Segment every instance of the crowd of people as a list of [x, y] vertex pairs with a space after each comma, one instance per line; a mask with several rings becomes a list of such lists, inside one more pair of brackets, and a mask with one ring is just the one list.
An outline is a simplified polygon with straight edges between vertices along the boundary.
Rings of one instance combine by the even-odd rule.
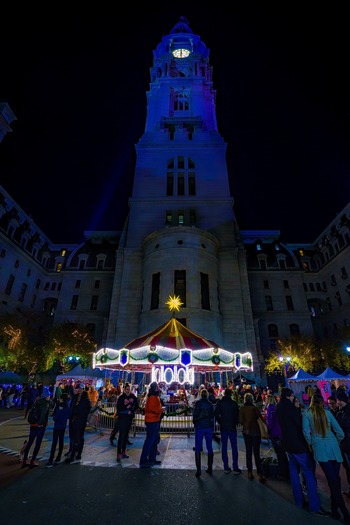
[[[343, 385], [332, 389], [332, 394], [324, 399], [318, 387], [308, 388], [298, 397], [290, 388], [279, 385], [278, 393], [274, 394], [270, 389], [245, 385], [237, 388], [230, 382], [224, 389], [215, 384], [208, 384], [180, 393], [179, 400], [190, 407], [195, 431], [195, 476], [200, 478], [203, 449], [204, 445], [207, 453], [207, 474], [213, 475], [213, 441], [217, 422], [220, 430], [219, 440], [224, 473], [238, 475], [242, 473], [238, 463], [238, 431], [242, 432], [245, 450], [247, 475], [249, 480], [254, 480], [253, 458], [258, 479], [263, 485], [267, 481], [262, 470], [261, 457], [261, 434], [259, 420], [263, 420], [266, 424], [270, 441], [278, 461], [279, 479], [289, 482], [296, 506], [321, 516], [330, 516], [335, 519], [342, 517], [345, 524], [350, 524], [350, 516], [344, 498], [350, 498], [350, 404], [347, 390]], [[96, 411], [103, 410], [102, 401], [114, 402], [116, 406], [115, 424], [110, 435], [111, 446], [117, 438], [117, 463], [128, 457], [129, 433], [135, 414], [141, 410], [145, 417], [146, 434], [139, 461], [140, 468], [150, 468], [162, 462], [158, 459], [161, 421], [165, 414], [164, 397], [164, 385], [153, 381], [142, 395], [129, 384], [119, 381], [115, 388], [109, 381], [99, 390], [93, 384], [69, 383], [46, 387], [42, 383], [24, 384], [19, 395], [14, 394], [10, 401], [23, 410], [25, 419], [36, 411], [36, 420], [31, 416], [29, 435], [22, 452], [22, 467], [33, 468], [38, 465], [36, 459], [51, 415], [53, 422], [53, 437], [47, 467], [51, 467], [63, 461], [64, 438], [67, 427], [69, 434], [69, 449], [65, 455], [65, 464], [80, 462], [84, 444], [84, 435], [86, 427]], [[316, 468], [317, 463], [322, 470], [328, 483], [330, 499], [330, 511], [325, 511], [321, 506], [317, 485]], [[342, 493], [340, 471], [341, 467], [345, 471], [349, 489]], [[0, 397], [7, 400], [3, 406], [8, 406], [9, 390], [4, 396], [2, 388]], [[228, 443], [232, 451], [229, 459]], [[34, 445], [33, 451], [29, 461], [30, 450]]]

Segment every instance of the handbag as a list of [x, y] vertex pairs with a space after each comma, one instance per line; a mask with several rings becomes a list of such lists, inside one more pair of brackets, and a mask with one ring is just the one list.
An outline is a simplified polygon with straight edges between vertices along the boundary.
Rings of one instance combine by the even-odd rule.
[[266, 425], [264, 421], [260, 418], [257, 419], [259, 420], [257, 420], [260, 432], [261, 438], [264, 439], [268, 439], [268, 430]]

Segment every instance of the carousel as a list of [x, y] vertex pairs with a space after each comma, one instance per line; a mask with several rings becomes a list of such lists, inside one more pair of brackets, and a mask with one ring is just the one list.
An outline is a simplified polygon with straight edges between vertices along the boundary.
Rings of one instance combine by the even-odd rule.
[[195, 333], [186, 327], [174, 317], [176, 311], [180, 310], [181, 302], [179, 297], [170, 297], [166, 304], [173, 313], [173, 317], [168, 321], [152, 331], [133, 340], [120, 349], [103, 348], [93, 354], [92, 368], [106, 369], [124, 371], [131, 373], [139, 372], [149, 377], [151, 381], [161, 382], [170, 385], [175, 382], [181, 385], [194, 385], [199, 373], [212, 378], [214, 373], [224, 373], [233, 375], [240, 371], [253, 372], [251, 352], [242, 353], [229, 351], [222, 348], [218, 344]]

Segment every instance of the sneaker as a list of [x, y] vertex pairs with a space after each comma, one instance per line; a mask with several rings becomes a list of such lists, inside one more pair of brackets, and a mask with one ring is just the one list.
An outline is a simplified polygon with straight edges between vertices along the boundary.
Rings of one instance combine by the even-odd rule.
[[125, 459], [125, 458], [129, 458], [130, 456], [128, 454], [124, 453], [122, 453], [121, 457]]
[[39, 463], [36, 461], [31, 461], [29, 467], [31, 469], [39, 466]]
[[117, 462], [121, 462], [120, 461], [122, 458], [122, 454], [118, 454], [117, 457]]
[[54, 464], [56, 465], [61, 463], [62, 461], [62, 459], [58, 457], [54, 460]]
[[233, 473], [236, 475], [240, 475], [242, 472], [242, 470], [238, 468], [237, 469], [233, 469]]
[[52, 461], [48, 461], [46, 465], [47, 468], [49, 468], [53, 467], [53, 462]]
[[67, 451], [64, 455], [65, 457], [69, 457], [71, 455], [71, 451]]
[[30, 462], [27, 460], [23, 462], [22, 461], [21, 468], [25, 468], [30, 466]]
[[68, 457], [65, 459], [65, 463], [67, 464], [71, 464], [74, 458], [70, 457]]
[[313, 512], [314, 515], [325, 517], [330, 517], [330, 513], [321, 509], [321, 510], [317, 512]]
[[227, 467], [229, 468], [224, 469], [224, 473], [227, 474], [231, 473], [231, 468]]
[[151, 465], [161, 465], [161, 461], [159, 460], [152, 460], [154, 461], [150, 461]]

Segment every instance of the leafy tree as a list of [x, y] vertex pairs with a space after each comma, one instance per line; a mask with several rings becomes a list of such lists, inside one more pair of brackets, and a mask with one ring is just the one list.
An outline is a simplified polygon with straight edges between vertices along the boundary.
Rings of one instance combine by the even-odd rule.
[[344, 342], [345, 335], [341, 334], [339, 337], [323, 341], [322, 343], [311, 338], [301, 336], [283, 340], [279, 340], [277, 344], [277, 351], [269, 354], [265, 360], [265, 369], [268, 375], [277, 372], [283, 373], [286, 364], [289, 370], [296, 371], [300, 368], [308, 372], [320, 372], [328, 367], [340, 370], [349, 370], [350, 364], [350, 355], [345, 352], [344, 347]]
[[35, 314], [29, 314], [18, 313], [14, 314], [8, 314], [0, 318], [0, 366], [4, 369], [10, 370], [14, 372], [35, 374], [41, 367], [43, 359], [42, 349], [40, 345], [41, 333], [41, 318]]
[[68, 357], [73, 355], [79, 357], [79, 361], [84, 368], [91, 365], [92, 354], [96, 349], [96, 344], [86, 326], [74, 323], [66, 322], [53, 327], [48, 334], [47, 340], [44, 347], [45, 363], [46, 369], [51, 369], [54, 365], [63, 367], [65, 371], [69, 369]]

